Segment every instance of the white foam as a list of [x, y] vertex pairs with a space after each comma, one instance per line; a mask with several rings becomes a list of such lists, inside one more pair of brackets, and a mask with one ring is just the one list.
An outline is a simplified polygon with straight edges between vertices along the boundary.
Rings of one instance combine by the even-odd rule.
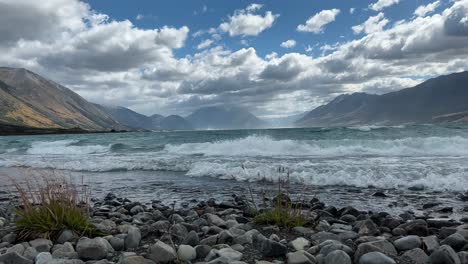
[[82, 146], [72, 145], [80, 142], [77, 140], [61, 140], [57, 141], [37, 141], [32, 143], [30, 148], [27, 151], [28, 154], [37, 155], [80, 155], [87, 154], [104, 153], [109, 151], [110, 146], [94, 145], [86, 145]]
[[391, 156], [468, 156], [468, 139], [459, 136], [451, 137], [406, 138], [393, 140], [385, 139], [367, 139], [363, 140], [357, 139], [323, 140], [276, 140], [267, 136], [258, 136], [254, 135], [239, 139], [202, 143], [189, 143], [178, 145], [166, 145], [165, 150], [169, 153], [174, 154], [185, 155], [202, 154], [206, 156], [306, 156], [321, 156], [325, 157], [342, 156], [357, 156], [368, 155]]

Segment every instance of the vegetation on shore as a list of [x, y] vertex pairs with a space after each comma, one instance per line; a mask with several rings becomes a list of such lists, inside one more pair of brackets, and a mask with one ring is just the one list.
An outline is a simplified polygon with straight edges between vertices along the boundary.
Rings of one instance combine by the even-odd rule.
[[23, 240], [38, 238], [46, 238], [52, 240], [56, 240], [64, 230], [71, 230], [77, 237], [85, 236], [92, 237], [103, 235], [90, 222], [90, 217], [88, 211], [90, 193], [88, 186], [83, 184], [78, 184], [61, 176], [54, 174], [33, 176], [22, 182], [12, 179], [10, 179], [20, 199], [20, 207], [16, 212], [16, 227], [19, 238]]

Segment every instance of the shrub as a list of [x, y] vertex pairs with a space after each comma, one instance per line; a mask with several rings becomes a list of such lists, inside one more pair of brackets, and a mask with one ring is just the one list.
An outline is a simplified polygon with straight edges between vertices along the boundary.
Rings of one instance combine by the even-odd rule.
[[56, 240], [62, 231], [66, 229], [73, 231], [78, 236], [87, 236], [91, 237], [102, 235], [89, 221], [89, 187], [83, 184], [78, 185], [62, 176], [51, 173], [46, 175], [32, 176], [22, 182], [10, 178], [15, 188], [19, 195], [21, 204], [19, 209], [17, 210], [16, 227], [19, 239], [32, 239], [40, 237], [49, 239]]

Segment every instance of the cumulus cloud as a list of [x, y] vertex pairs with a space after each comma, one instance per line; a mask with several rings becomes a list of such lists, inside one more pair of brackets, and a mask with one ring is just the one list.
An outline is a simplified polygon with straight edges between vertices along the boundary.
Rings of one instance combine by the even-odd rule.
[[[282, 54], [271, 52], [267, 55], [262, 55], [244, 39], [246, 47], [234, 51], [225, 45], [209, 45], [190, 54], [177, 56], [174, 50], [184, 46], [190, 30], [184, 26], [178, 27], [164, 26], [152, 29], [141, 29], [126, 20], [120, 21], [110, 19], [105, 15], [92, 10], [89, 5], [77, 0], [50, 0], [44, 3], [31, 0], [5, 1], [0, 0], [0, 22], [4, 22], [5, 17], [19, 25], [30, 25], [34, 30], [27, 27], [12, 27], [0, 23], [0, 65], [28, 68], [69, 87], [87, 99], [100, 103], [123, 105], [146, 114], [187, 114], [199, 107], [233, 102], [259, 115], [288, 114], [311, 109], [341, 93], [362, 91], [380, 93], [414, 85], [422, 80], [404, 76], [432, 76], [467, 69], [468, 53], [468, 0], [452, 2], [439, 12], [416, 16], [391, 24], [387, 22], [383, 25], [384, 15], [377, 14], [374, 23], [361, 23], [363, 35], [356, 35], [355, 39], [329, 45], [314, 44], [314, 56], [295, 52]], [[239, 13], [255, 15], [262, 8], [253, 6]], [[210, 34], [209, 40], [214, 40], [213, 35], [220, 33], [218, 27], [199, 35]], [[27, 11], [34, 19], [24, 15]], [[312, 47], [307, 45], [308, 52], [312, 51]]]
[[378, 0], [378, 1], [369, 5], [369, 8], [375, 11], [380, 11], [386, 8], [399, 3], [400, 0]]
[[440, 1], [436, 1], [426, 5], [422, 5], [417, 8], [414, 13], [415, 15], [423, 17], [424, 16], [430, 13], [434, 12], [435, 9], [440, 5]]
[[245, 36], [256, 36], [265, 30], [271, 27], [275, 21], [279, 16], [278, 14], [274, 14], [270, 11], [265, 12], [264, 16], [255, 13], [263, 6], [259, 4], [250, 4], [246, 9], [236, 10], [233, 15], [228, 17], [228, 21], [220, 24], [219, 28], [221, 31], [229, 33], [230, 36], [236, 36], [240, 35]]
[[334, 21], [335, 21], [336, 16], [340, 13], [340, 9], [331, 9], [329, 10], [323, 10], [311, 17], [303, 24], [298, 25], [296, 29], [301, 32], [306, 32], [319, 33], [323, 32], [325, 26], [330, 23]]
[[296, 46], [296, 41], [292, 39], [288, 39], [290, 40], [285, 41], [280, 44], [281, 47], [286, 48], [292, 48]]
[[379, 31], [381, 31], [385, 25], [386, 26], [389, 22], [389, 20], [385, 18], [384, 13], [380, 12], [378, 15], [369, 17], [365, 22], [359, 25], [353, 26], [352, 29], [355, 34], [360, 34], [358, 33], [364, 32], [367, 34]]

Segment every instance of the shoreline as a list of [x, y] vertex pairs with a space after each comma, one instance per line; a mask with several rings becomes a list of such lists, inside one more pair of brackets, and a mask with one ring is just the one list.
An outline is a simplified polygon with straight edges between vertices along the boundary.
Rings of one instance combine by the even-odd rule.
[[[102, 263], [254, 263], [289, 263], [293, 264], [306, 263], [344, 264], [349, 263], [421, 263], [430, 259], [434, 263], [450, 263], [433, 261], [451, 257], [466, 260], [468, 256], [468, 226], [462, 222], [468, 222], [468, 218], [458, 221], [447, 218], [432, 218], [412, 212], [392, 215], [384, 211], [379, 212], [363, 211], [350, 206], [338, 207], [325, 204], [316, 198], [304, 203], [303, 213], [307, 218], [307, 223], [303, 226], [286, 229], [268, 225], [259, 225], [253, 222], [253, 215], [248, 200], [244, 197], [233, 194], [229, 199], [218, 201], [214, 199], [198, 200], [195, 195], [191, 200], [180, 201], [178, 206], [154, 200], [146, 204], [138, 201], [134, 201], [109, 193], [103, 198], [93, 199], [91, 222], [100, 230], [109, 235], [99, 238], [77, 240], [77, 237], [61, 235], [60, 243], [44, 240], [19, 243], [11, 232], [14, 228], [11, 221], [13, 216], [1, 209], [0, 230], [2, 242], [0, 246], [0, 263], [7, 258], [15, 258], [23, 263], [33, 263], [31, 257], [36, 249], [35, 263], [94, 263], [89, 261], [93, 260]], [[190, 206], [190, 202], [195, 202], [196, 206]]]
[[87, 134], [110, 133], [122, 133], [131, 132], [133, 131], [121, 130], [97, 131], [81, 129], [82, 128], [39, 128], [33, 127], [19, 126], [7, 124], [0, 124], [0, 136], [16, 136], [39, 135], [52, 135], [75, 134]]

